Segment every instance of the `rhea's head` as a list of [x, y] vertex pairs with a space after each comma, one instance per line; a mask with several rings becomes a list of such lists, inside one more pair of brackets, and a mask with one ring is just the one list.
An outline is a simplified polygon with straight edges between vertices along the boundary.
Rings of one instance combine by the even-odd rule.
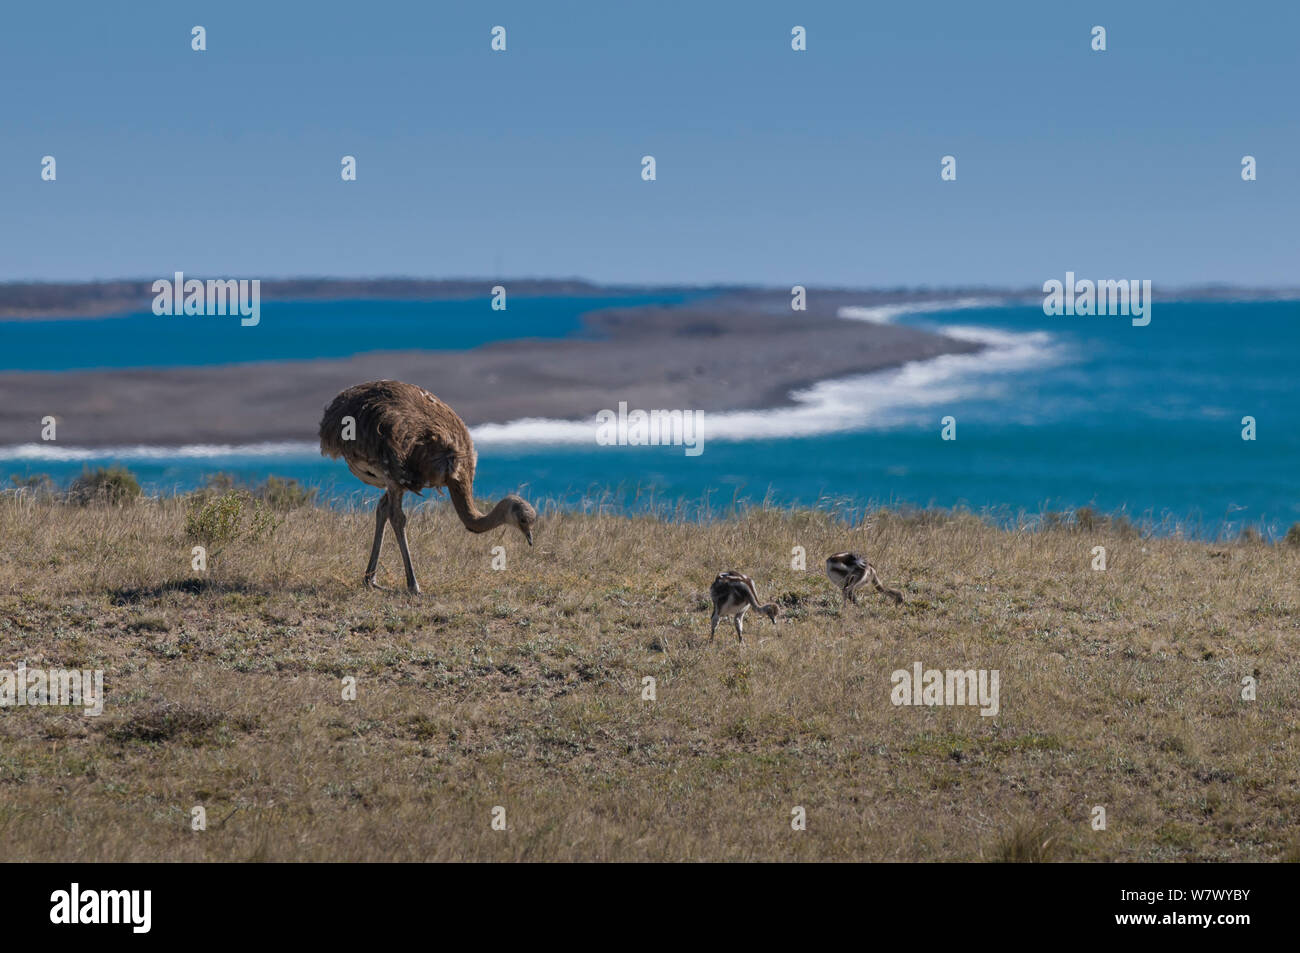
[[510, 494], [506, 498], [509, 502], [508, 517], [509, 521], [518, 528], [527, 540], [530, 546], [533, 544], [533, 533], [537, 520], [537, 513], [534, 507], [517, 494]]

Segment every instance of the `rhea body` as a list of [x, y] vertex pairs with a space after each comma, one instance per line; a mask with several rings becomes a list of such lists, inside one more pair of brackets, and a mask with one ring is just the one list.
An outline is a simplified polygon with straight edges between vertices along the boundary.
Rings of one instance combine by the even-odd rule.
[[537, 511], [517, 494], [507, 495], [485, 514], [474, 504], [473, 487], [477, 455], [467, 426], [447, 404], [425, 389], [399, 381], [382, 380], [356, 385], [339, 393], [325, 410], [319, 429], [321, 455], [344, 459], [351, 472], [366, 484], [385, 490], [377, 503], [373, 545], [363, 581], [368, 587], [381, 588], [375, 580], [386, 524], [391, 526], [402, 556], [408, 590], [421, 591], [414, 573], [405, 530], [407, 519], [401, 504], [406, 491], [419, 495], [424, 488], [445, 488], [458, 517], [469, 532], [480, 533], [502, 525], [514, 525], [532, 545]]
[[841, 590], [844, 605], [852, 601], [856, 605], [855, 590], [869, 581], [881, 595], [885, 595], [899, 605], [904, 601], [901, 591], [884, 586], [874, 568], [865, 557], [851, 552], [845, 552], [829, 556], [826, 561], [826, 572], [831, 581]]
[[733, 571], [723, 571], [716, 577], [710, 588], [710, 594], [713, 605], [710, 639], [714, 638], [719, 620], [725, 616], [732, 616], [739, 642], [743, 643], [743, 619], [750, 607], [765, 615], [775, 624], [779, 608], [774, 604], [760, 604], [753, 581], [748, 575]]

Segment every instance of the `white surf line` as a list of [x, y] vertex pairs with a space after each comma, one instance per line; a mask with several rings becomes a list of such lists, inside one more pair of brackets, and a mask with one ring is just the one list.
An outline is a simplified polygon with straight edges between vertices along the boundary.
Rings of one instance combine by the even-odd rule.
[[95, 448], [63, 447], [50, 443], [33, 443], [0, 447], [0, 461], [30, 461], [73, 462], [107, 460], [142, 461], [186, 460], [240, 456], [267, 458], [282, 458], [292, 456], [319, 456], [319, 446], [313, 443], [285, 441], [238, 445], [232, 444], [201, 444], [174, 446], [139, 445]]
[[[995, 398], [1003, 391], [1005, 374], [1054, 366], [1067, 359], [1066, 350], [1047, 332], [1013, 332], [991, 328], [955, 325], [938, 329], [942, 335], [986, 345], [984, 350], [973, 354], [948, 354], [907, 363], [897, 368], [823, 381], [790, 394], [794, 406], [764, 410], [704, 413], [702, 429], [705, 441], [726, 441], [818, 435], [837, 432], [890, 429], [914, 424], [923, 410], [975, 399]], [[596, 417], [581, 421], [529, 418], [474, 429], [474, 441], [486, 445], [595, 445]]]
[[884, 324], [892, 323], [894, 319], [903, 315], [929, 313], [984, 307], [998, 307], [1006, 303], [1004, 299], [996, 298], [966, 297], [967, 298], [914, 302], [903, 302], [892, 304], [862, 307], [856, 306], [846, 306], [838, 309], [837, 316], [841, 318]]

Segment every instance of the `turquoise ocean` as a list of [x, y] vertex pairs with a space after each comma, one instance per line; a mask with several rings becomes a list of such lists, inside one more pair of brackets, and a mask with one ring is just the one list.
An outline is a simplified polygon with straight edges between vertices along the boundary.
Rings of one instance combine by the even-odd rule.
[[[747, 503], [832, 506], [851, 513], [875, 505], [966, 508], [1008, 523], [1081, 507], [1127, 516], [1161, 531], [1217, 538], [1250, 525], [1273, 537], [1300, 519], [1300, 301], [1155, 301], [1149, 326], [1135, 328], [1127, 317], [1047, 317], [1040, 306], [1008, 303], [989, 296], [948, 304], [844, 309], [841, 319], [897, 323], [946, 333], [988, 345], [980, 354], [942, 357], [875, 374], [823, 382], [797, 394], [791, 407], [704, 416], [704, 453], [688, 457], [681, 447], [598, 447], [593, 423], [529, 420], [475, 428], [479, 459], [477, 493], [486, 498], [518, 489], [551, 506], [631, 511], [654, 508], [694, 515]], [[0, 370], [57, 371], [98, 367], [152, 367], [340, 357], [382, 347], [457, 349], [516, 337], [564, 337], [582, 333], [581, 314], [605, 306], [683, 300], [683, 294], [599, 298], [511, 298], [508, 312], [488, 312], [481, 301], [264, 302], [256, 333], [232, 323], [136, 315], [88, 320], [0, 321]], [[65, 484], [87, 467], [122, 462], [155, 494], [190, 490], [220, 471], [256, 483], [273, 474], [318, 487], [324, 500], [367, 506], [375, 494], [316, 451], [312, 419], [300, 443], [230, 447], [120, 447], [93, 450], [36, 443], [0, 448], [0, 477], [46, 473]], [[944, 417], [955, 418], [955, 440], [942, 439]], [[1254, 440], [1243, 440], [1246, 417], [1254, 419]], [[416, 381], [436, 393], [438, 381]]]

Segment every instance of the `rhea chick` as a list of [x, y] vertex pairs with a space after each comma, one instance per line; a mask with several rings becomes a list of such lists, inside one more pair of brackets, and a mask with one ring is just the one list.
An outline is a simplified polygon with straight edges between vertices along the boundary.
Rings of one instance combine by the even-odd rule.
[[855, 590], [869, 580], [878, 591], [892, 599], [895, 603], [900, 604], [904, 601], [901, 591], [883, 586], [876, 571], [865, 558], [850, 551], [829, 556], [826, 561], [826, 572], [831, 581], [841, 590], [844, 605], [851, 601], [856, 605]]
[[743, 643], [743, 617], [750, 607], [765, 615], [775, 624], [778, 608], [774, 603], [760, 604], [753, 581], [748, 575], [733, 571], [724, 571], [717, 576], [710, 588], [713, 609], [710, 638], [714, 637], [719, 620], [724, 616], [733, 616], [739, 643]]

